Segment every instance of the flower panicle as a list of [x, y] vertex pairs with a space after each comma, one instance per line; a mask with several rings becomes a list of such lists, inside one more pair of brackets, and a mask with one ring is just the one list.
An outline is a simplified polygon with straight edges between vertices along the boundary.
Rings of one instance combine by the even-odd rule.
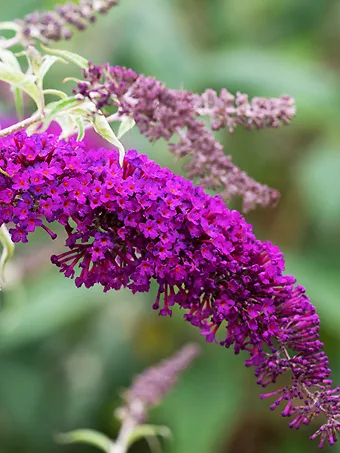
[[[84, 71], [84, 82], [79, 83], [76, 93], [89, 98], [101, 109], [106, 106], [117, 106], [119, 115], [127, 115], [133, 118], [140, 132], [152, 141], [162, 138], [168, 142], [170, 150], [178, 157], [190, 156], [191, 160], [187, 167], [190, 178], [196, 178], [203, 187], [221, 191], [223, 199], [228, 200], [238, 196], [243, 197], [243, 210], [247, 211], [258, 205], [264, 206], [275, 204], [279, 197], [278, 191], [257, 182], [231, 162], [231, 156], [226, 156], [221, 145], [211, 131], [226, 127], [231, 133], [239, 124], [250, 130], [252, 128], [277, 127], [283, 124], [289, 124], [295, 115], [294, 100], [288, 96], [278, 98], [253, 98], [250, 102], [247, 95], [238, 93], [234, 96], [223, 88], [219, 96], [214, 90], [208, 89], [201, 95], [191, 93], [187, 91], [170, 89], [152, 77], [146, 77], [126, 68], [107, 64], [103, 66], [96, 66], [90, 63], [88, 70]], [[204, 115], [210, 117], [211, 129], [207, 128], [206, 123], [201, 119]]]
[[184, 310], [185, 319], [200, 330], [208, 342], [218, 343], [227, 348], [233, 348], [235, 355], [244, 350], [250, 355], [244, 365], [254, 367], [258, 385], [266, 387], [288, 372], [292, 382], [282, 389], [265, 394], [264, 398], [275, 396], [271, 409], [275, 409], [281, 402], [286, 404], [282, 414], [293, 418], [290, 426], [296, 429], [322, 414], [328, 420], [313, 437], [320, 435], [322, 445], [327, 438], [332, 445], [339, 430], [339, 388], [331, 389], [329, 362], [319, 338], [319, 318], [303, 287], [296, 284], [295, 277], [284, 274], [284, 257], [279, 248], [270, 243], [258, 240], [241, 214], [227, 208], [220, 196], [211, 197], [199, 187], [132, 150], [127, 151], [122, 168], [117, 150], [85, 150], [83, 144], [72, 139], [63, 141], [45, 133], [28, 136], [21, 132], [0, 140], [1, 149], [0, 166], [7, 174], [0, 174], [0, 223], [13, 223], [10, 233], [14, 242], [28, 242], [28, 234], [41, 227], [53, 238], [57, 235], [46, 225], [55, 221], [63, 226], [67, 235], [66, 251], [51, 258], [65, 276], [74, 279], [77, 286], [91, 287], [96, 284], [102, 285], [105, 291], [127, 287], [134, 293], [150, 291], [151, 280], [156, 282], [158, 290], [153, 307], [162, 316], [171, 316], [174, 305]]
[[176, 383], [180, 375], [200, 353], [200, 348], [195, 344], [187, 344], [172, 356], [156, 365], [149, 368], [135, 378], [130, 388], [123, 393], [124, 407], [119, 409], [119, 414], [124, 417], [131, 416], [139, 423], [144, 423], [149, 409], [159, 404], [172, 389]]
[[57, 5], [54, 11], [44, 12], [35, 12], [27, 15], [22, 19], [16, 21], [21, 28], [21, 40], [25, 43], [29, 44], [36, 39], [37, 39], [47, 44], [53, 41], [67, 40], [71, 38], [73, 34], [72, 30], [70, 26], [74, 27], [80, 31], [85, 30], [89, 24], [95, 22], [97, 13], [102, 14], [108, 13], [110, 9], [119, 4], [118, 0], [81, 0], [79, 5], [70, 2], [63, 5]]

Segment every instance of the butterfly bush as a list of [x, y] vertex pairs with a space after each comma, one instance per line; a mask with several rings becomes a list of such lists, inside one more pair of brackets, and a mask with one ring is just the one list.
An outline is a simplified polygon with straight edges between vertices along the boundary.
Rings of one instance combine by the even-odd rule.
[[[178, 157], [190, 156], [191, 160], [187, 167], [188, 176], [196, 179], [203, 187], [221, 191], [222, 198], [227, 201], [237, 196], [242, 197], [244, 212], [254, 208], [256, 204], [263, 206], [275, 204], [279, 197], [279, 192], [254, 180], [232, 163], [230, 156], [225, 155], [222, 145], [217, 141], [212, 132], [226, 127], [231, 133], [238, 125], [248, 128], [278, 127], [282, 124], [289, 124], [295, 114], [294, 100], [288, 96], [277, 98], [264, 98], [256, 97], [249, 101], [247, 95], [239, 93], [234, 96], [223, 88], [219, 95], [212, 89], [207, 89], [201, 96], [188, 91], [171, 89], [152, 77], [147, 77], [125, 67], [105, 65], [97, 66], [90, 63], [88, 70], [84, 71], [85, 82], [79, 83], [75, 93], [92, 100], [99, 110], [109, 105], [117, 107], [117, 116], [127, 116], [133, 118], [140, 132], [153, 141], [162, 138], [168, 142], [170, 150]], [[200, 117], [210, 117], [211, 130]]]
[[132, 150], [127, 151], [122, 168], [117, 150], [92, 149], [86, 151], [83, 142], [58, 140], [56, 136], [45, 133], [28, 136], [23, 131], [1, 139], [0, 173], [0, 224], [12, 224], [10, 231], [14, 242], [28, 242], [28, 234], [42, 227], [54, 240], [56, 233], [53, 223], [61, 224], [67, 234], [66, 251], [50, 258], [65, 276], [74, 279], [77, 286], [91, 287], [100, 283], [105, 291], [127, 287], [134, 293], [149, 291], [151, 282], [155, 282], [158, 291], [152, 307], [162, 316], [171, 316], [174, 305], [183, 310], [185, 319], [200, 330], [208, 342], [218, 343], [227, 348], [233, 347], [235, 354], [244, 351], [249, 355], [244, 365], [254, 367], [258, 385], [266, 387], [284, 373], [290, 373], [290, 384], [261, 396], [275, 398], [271, 410], [283, 403], [283, 416], [293, 417], [289, 427], [298, 429], [302, 424], [308, 424], [319, 415], [326, 416], [326, 421], [312, 437], [321, 436], [320, 447], [326, 439], [333, 445], [339, 426], [339, 388], [332, 389], [328, 361], [319, 338], [319, 318], [303, 287], [297, 284], [294, 276], [284, 275], [284, 257], [276, 245], [256, 239], [251, 227], [238, 211], [228, 209], [219, 195], [211, 196], [198, 186]]

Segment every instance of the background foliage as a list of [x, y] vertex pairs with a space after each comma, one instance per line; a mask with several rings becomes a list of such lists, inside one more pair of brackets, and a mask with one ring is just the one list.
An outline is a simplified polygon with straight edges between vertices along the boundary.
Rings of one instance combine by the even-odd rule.
[[[126, 66], [163, 80], [171, 87], [199, 91], [208, 86], [218, 89], [225, 85], [230, 91], [245, 91], [252, 95], [275, 96], [288, 93], [297, 99], [298, 115], [292, 126], [278, 130], [249, 132], [239, 129], [232, 135], [219, 136], [235, 162], [259, 180], [277, 188], [283, 193], [278, 208], [255, 211], [247, 216], [259, 237], [279, 244], [286, 253], [288, 271], [293, 272], [307, 289], [322, 319], [321, 333], [332, 364], [334, 381], [340, 384], [340, 305], [339, 301], [340, 203], [340, 82], [340, 6], [337, 0], [322, 2], [302, 0], [145, 0], [141, 1], [125, 0], [84, 34], [77, 34], [71, 42], [61, 46], [82, 54], [97, 64], [105, 61]], [[167, 452], [205, 453], [209, 452], [254, 453], [317, 452], [317, 443], [310, 443], [307, 436], [313, 432], [313, 426], [294, 432], [289, 431], [286, 420], [268, 410], [268, 401], [259, 402], [259, 390], [251, 371], [243, 368], [243, 358], [216, 346], [205, 345], [194, 329], [181, 320], [182, 313], [175, 313], [173, 319], [159, 318], [151, 309], [153, 294], [132, 296], [128, 291], [102, 293], [100, 289], [78, 290], [49, 264], [50, 252], [62, 248], [62, 241], [52, 245], [47, 235], [35, 236], [29, 247], [19, 248], [8, 275], [11, 284], [1, 296], [0, 331], [0, 443], [2, 453], [93, 452], [90, 447], [55, 445], [52, 433], [84, 427], [98, 429], [113, 437], [119, 429], [112, 410], [119, 404], [119, 391], [128, 385], [133, 375], [148, 365], [164, 357], [188, 340], [202, 341], [203, 353], [162, 405], [150, 413], [152, 423], [166, 424], [173, 430], [174, 440], [166, 445]], [[53, 8], [53, 0], [0, 0], [1, 20], [9, 20], [34, 10]], [[135, 147], [176, 171], [181, 168], [162, 144], [151, 145], [132, 131], [124, 140], [129, 147]], [[64, 75], [78, 75], [75, 69], [61, 65], [54, 67], [46, 84], [55, 89]], [[5, 86], [1, 90], [1, 114], [13, 114], [13, 102]], [[147, 446], [140, 442], [133, 451], [147, 451]]]

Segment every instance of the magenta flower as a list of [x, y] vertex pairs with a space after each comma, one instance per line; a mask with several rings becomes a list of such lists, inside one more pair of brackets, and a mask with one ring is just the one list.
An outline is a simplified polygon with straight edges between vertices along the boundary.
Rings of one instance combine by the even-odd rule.
[[55, 236], [45, 223], [56, 222], [63, 225], [68, 236], [65, 253], [51, 258], [66, 277], [75, 278], [76, 285], [90, 287], [99, 282], [105, 291], [127, 287], [134, 293], [149, 291], [152, 280], [159, 286], [153, 307], [162, 315], [172, 315], [172, 306], [177, 305], [185, 311], [184, 318], [199, 329], [209, 342], [216, 342], [228, 348], [232, 346], [236, 354], [243, 350], [249, 353], [245, 366], [254, 366], [258, 384], [265, 387], [287, 371], [291, 373], [291, 385], [263, 396], [277, 398], [271, 409], [284, 402], [283, 416], [293, 416], [291, 427], [298, 428], [320, 414], [327, 416], [327, 421], [313, 437], [321, 435], [321, 447], [326, 438], [333, 444], [339, 427], [339, 388], [331, 390], [330, 371], [319, 337], [319, 319], [303, 288], [296, 285], [295, 277], [284, 275], [284, 257], [277, 246], [256, 239], [251, 227], [237, 211], [230, 211], [219, 196], [212, 197], [190, 182], [131, 150], [126, 154], [123, 167], [119, 167], [117, 151], [100, 149], [85, 151], [80, 141], [59, 141], [53, 135], [43, 134], [27, 137], [24, 132], [1, 140], [0, 168], [9, 175], [0, 174], [0, 223], [14, 223], [10, 231], [15, 242], [27, 242], [28, 233], [40, 227]]

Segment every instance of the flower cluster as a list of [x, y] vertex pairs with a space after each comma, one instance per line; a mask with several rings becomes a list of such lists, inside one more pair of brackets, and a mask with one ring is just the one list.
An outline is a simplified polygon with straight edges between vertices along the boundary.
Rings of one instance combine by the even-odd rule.
[[277, 127], [281, 124], [288, 124], [295, 115], [294, 100], [286, 95], [279, 98], [254, 98], [250, 103], [246, 95], [237, 93], [236, 97], [223, 88], [219, 96], [215, 91], [208, 89], [201, 95], [179, 90], [170, 89], [154, 78], [136, 74], [133, 70], [107, 64], [103, 66], [97, 66], [90, 64], [88, 70], [84, 72], [85, 81], [78, 84], [78, 88], [75, 92], [92, 100], [99, 109], [109, 105], [117, 105], [119, 116], [128, 115], [134, 119], [140, 132], [152, 141], [162, 138], [169, 142], [170, 149], [177, 157], [192, 156], [188, 168], [188, 175], [192, 178], [196, 178], [203, 187], [221, 191], [223, 199], [228, 200], [236, 196], [242, 196], [244, 212], [259, 204], [263, 206], [275, 203], [280, 195], [277, 191], [255, 181], [233, 164], [230, 157], [224, 154], [223, 148], [200, 117], [209, 116], [211, 120], [211, 130], [217, 130], [226, 126], [231, 133], [238, 124], [248, 128]]
[[139, 424], [145, 422], [148, 409], [159, 404], [165, 396], [174, 386], [181, 372], [185, 370], [198, 355], [200, 351], [198, 346], [194, 344], [188, 344], [170, 358], [163, 361], [155, 366], [149, 368], [136, 377], [133, 382], [131, 387], [123, 394], [125, 405], [118, 410], [120, 417], [124, 419], [128, 417], [133, 419]]
[[90, 287], [99, 282], [105, 291], [125, 287], [135, 292], [149, 291], [152, 279], [159, 288], [153, 307], [162, 315], [170, 315], [175, 304], [185, 311], [185, 319], [198, 328], [209, 342], [216, 342], [228, 348], [233, 346], [235, 354], [244, 349], [250, 354], [245, 366], [254, 366], [258, 384], [265, 387], [287, 371], [291, 373], [291, 385], [262, 397], [277, 396], [273, 409], [282, 401], [285, 405], [283, 416], [294, 416], [291, 427], [298, 428], [320, 414], [326, 415], [327, 421], [315, 435], [321, 435], [321, 446], [326, 438], [333, 444], [339, 429], [339, 389], [330, 388], [328, 359], [322, 351], [323, 345], [319, 340], [319, 319], [303, 288], [297, 285], [293, 276], [283, 275], [284, 261], [280, 249], [270, 243], [257, 240], [250, 226], [237, 211], [230, 211], [219, 196], [212, 197], [190, 182], [131, 150], [126, 154], [123, 167], [119, 166], [117, 150], [84, 150], [81, 142], [59, 140], [52, 135], [40, 134], [28, 137], [23, 132], [1, 139], [0, 173], [0, 223], [14, 223], [10, 231], [15, 242], [26, 242], [28, 234], [40, 226], [55, 238], [55, 235], [44, 223], [59, 222], [67, 233], [67, 251], [51, 259], [67, 277], [74, 278], [76, 285]]
[[67, 25], [71, 25], [81, 31], [86, 29], [89, 23], [93, 23], [96, 19], [96, 13], [105, 14], [113, 7], [119, 4], [117, 0], [80, 0], [80, 4], [68, 3], [64, 5], [57, 5], [54, 11], [46, 12], [42, 13], [36, 12], [27, 15], [21, 20], [15, 21], [21, 26], [21, 41], [29, 43], [36, 38], [46, 43], [72, 38], [72, 31]]

